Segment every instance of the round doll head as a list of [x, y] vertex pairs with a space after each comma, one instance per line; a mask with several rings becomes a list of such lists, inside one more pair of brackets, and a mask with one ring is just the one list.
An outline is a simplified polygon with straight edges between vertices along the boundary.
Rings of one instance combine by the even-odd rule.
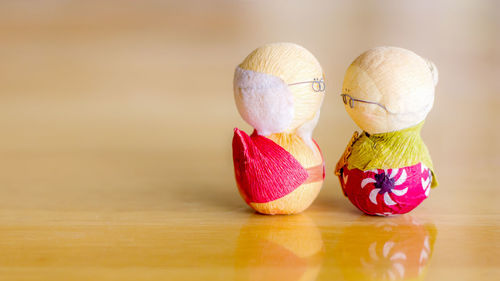
[[316, 58], [303, 47], [290, 43], [276, 43], [263, 46], [251, 52], [236, 69], [234, 79], [234, 94], [237, 107], [240, 114], [244, 120], [255, 128], [260, 135], [269, 135], [273, 133], [293, 132], [303, 125], [308, 121], [315, 120], [324, 97], [325, 87], [322, 69]]
[[370, 134], [385, 133], [399, 130], [413, 126], [423, 121], [431, 109], [434, 101], [434, 90], [438, 80], [438, 72], [433, 63], [408, 50], [395, 47], [378, 47], [362, 53], [348, 68], [345, 75], [342, 91], [342, 97], [347, 112], [359, 127]]

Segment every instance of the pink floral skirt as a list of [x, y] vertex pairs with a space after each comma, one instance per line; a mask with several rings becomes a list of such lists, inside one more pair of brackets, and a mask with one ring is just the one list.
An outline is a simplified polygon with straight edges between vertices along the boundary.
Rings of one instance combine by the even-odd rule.
[[364, 171], [357, 169], [349, 170], [346, 164], [342, 170], [342, 175], [340, 179], [341, 185], [344, 193], [354, 205], [366, 214], [384, 216], [407, 213], [419, 205], [429, 195], [432, 178], [432, 172], [422, 162], [415, 165], [401, 168], [389, 169], [377, 169]]

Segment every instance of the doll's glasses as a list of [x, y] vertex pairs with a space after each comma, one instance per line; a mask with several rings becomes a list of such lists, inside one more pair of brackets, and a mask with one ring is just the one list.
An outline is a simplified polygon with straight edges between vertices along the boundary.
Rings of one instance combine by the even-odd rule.
[[288, 86], [290, 86], [302, 84], [307, 84], [311, 83], [313, 91], [318, 92], [324, 92], [326, 87], [325, 84], [324, 80], [323, 78], [319, 79], [320, 78], [316, 78], [312, 81], [307, 81], [299, 82], [288, 84]]
[[359, 102], [376, 105], [380, 107], [389, 113], [392, 113], [382, 104], [376, 102], [363, 100], [354, 98], [351, 96], [347, 94], [341, 94], [341, 96], [345, 105], [349, 105], [350, 108], [354, 108], [355, 104], [355, 102]]

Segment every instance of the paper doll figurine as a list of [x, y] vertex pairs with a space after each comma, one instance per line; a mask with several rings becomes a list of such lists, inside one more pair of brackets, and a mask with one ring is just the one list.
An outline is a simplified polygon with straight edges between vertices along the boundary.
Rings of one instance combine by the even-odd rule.
[[437, 186], [437, 183], [430, 155], [420, 135], [424, 120], [433, 106], [435, 87], [438, 81], [438, 71], [433, 63], [408, 50], [394, 47], [379, 47], [367, 51], [356, 58], [346, 71], [341, 96], [347, 112], [353, 120], [363, 131], [360, 135], [355, 133], [338, 163], [335, 172], [339, 178], [344, 193], [353, 204], [366, 214], [383, 216], [407, 213], [416, 207], [429, 196], [430, 188]]
[[240, 194], [250, 207], [262, 214], [293, 214], [302, 212], [313, 202], [321, 188], [324, 177], [324, 162], [318, 145], [312, 138], [312, 132], [318, 121], [321, 106], [325, 93], [325, 85], [321, 66], [314, 56], [303, 47], [290, 43], [276, 43], [263, 46], [251, 52], [236, 69], [234, 77], [234, 96], [237, 108], [243, 119], [255, 129], [250, 136], [235, 127], [232, 147], [235, 176]]

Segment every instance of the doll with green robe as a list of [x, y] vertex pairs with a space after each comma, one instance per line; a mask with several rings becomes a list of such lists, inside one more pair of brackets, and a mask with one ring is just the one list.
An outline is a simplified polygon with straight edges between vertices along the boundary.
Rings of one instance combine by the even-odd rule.
[[383, 216], [408, 213], [428, 197], [431, 187], [438, 186], [429, 152], [420, 135], [424, 120], [434, 104], [434, 90], [438, 80], [438, 71], [433, 63], [408, 50], [394, 47], [379, 47], [367, 51], [356, 58], [346, 71], [341, 96], [347, 112], [356, 124], [364, 131], [360, 134], [355, 133], [338, 163], [335, 172], [339, 179], [344, 193], [353, 204], [366, 214]]

